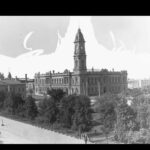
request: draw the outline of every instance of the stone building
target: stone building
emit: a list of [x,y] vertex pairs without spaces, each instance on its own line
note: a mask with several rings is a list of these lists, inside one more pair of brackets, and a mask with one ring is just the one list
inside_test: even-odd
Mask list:
[[20,83],[24,83],[26,85],[26,89],[27,95],[30,91],[30,90],[34,91],[34,79],[29,79],[27,76],[27,74],[25,74],[25,78],[17,78],[16,76],[16,80],[22,82]]
[[145,88],[150,87],[150,79],[142,79],[141,82],[141,88]]
[[80,94],[90,96],[97,96],[106,93],[119,93],[127,89],[127,71],[122,71],[118,72],[114,71],[109,71],[106,69],[96,70],[94,69],[88,70],[86,66],[86,60],[85,41],[83,35],[80,29],[78,29],[75,39],[74,44],[75,48],[74,53],[74,67],[72,72],[66,69],[64,72],[60,73],[56,73],[53,71],[48,72],[44,74],[36,73],[34,83],[35,81],[35,94],[42,94],[47,93],[47,89],[52,89],[50,88],[58,89],[58,88],[62,89],[68,93],[69,94]]
[[26,88],[25,84],[22,83],[13,79],[9,80],[10,79],[3,79],[5,80],[1,80],[0,83],[0,91],[9,92],[17,93],[20,94],[24,99],[26,96]]
[[141,88],[141,80],[136,79],[138,80],[133,79],[129,79],[128,82],[128,88],[131,89],[137,88]]

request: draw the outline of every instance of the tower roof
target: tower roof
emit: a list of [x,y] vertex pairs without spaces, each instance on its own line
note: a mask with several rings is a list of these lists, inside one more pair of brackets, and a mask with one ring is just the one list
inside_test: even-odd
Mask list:
[[85,42],[83,35],[79,27],[75,38],[75,39],[74,43],[79,42]]

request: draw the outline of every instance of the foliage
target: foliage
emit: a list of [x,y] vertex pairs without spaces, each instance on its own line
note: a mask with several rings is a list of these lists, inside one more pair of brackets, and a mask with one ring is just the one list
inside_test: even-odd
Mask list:
[[[52,90],[48,93],[50,93],[50,97],[49,98],[45,97],[45,99],[39,102],[39,103],[36,107],[35,99],[30,95],[24,100],[20,95],[13,93],[7,93],[6,97],[4,101],[4,110],[10,114],[16,116],[25,117],[31,121],[31,120],[35,120],[37,123],[42,124],[56,126],[54,127],[59,126],[71,129],[71,128],[76,131],[87,131],[91,128],[92,112],[91,107],[90,100],[88,97],[81,95],[71,95],[67,96],[62,90]],[[2,96],[0,92],[0,94],[0,99]]]
[[8,113],[12,114],[13,112],[13,101],[11,95],[11,93],[7,93],[4,103],[4,108]]
[[25,102],[25,103],[26,117],[32,120],[36,119],[34,118],[37,117],[38,113],[37,107],[35,103],[35,99],[30,96],[28,96]]
[[49,99],[45,99],[39,103],[39,114],[41,117],[42,115],[44,119],[43,122],[48,122],[53,124],[57,119],[58,109],[56,106],[55,100],[52,98],[47,98]]
[[96,104],[95,102],[96,109],[95,107],[96,112],[99,112],[102,105],[104,105],[108,103],[109,105],[109,103],[113,104],[114,107],[116,107],[121,98],[121,96],[114,94],[107,93],[109,94],[105,94],[100,97],[97,97],[96,100]]
[[142,95],[143,93],[142,89],[136,88],[132,89],[128,89],[126,92],[126,95],[129,96],[136,97]]
[[116,120],[116,113],[115,109],[118,101],[118,97],[115,95],[105,95],[101,97],[100,96],[99,103],[97,105],[98,107],[97,112],[100,114],[101,122],[103,125],[108,123],[105,122],[110,122],[111,126],[110,128],[113,129],[114,124]]
[[129,106],[127,104],[125,101],[121,101],[118,105],[116,110],[117,116],[117,118],[115,126],[115,135],[117,140],[121,142],[127,142],[126,135],[128,131],[133,131],[137,129],[138,123],[136,119],[137,114],[136,111]]
[[66,94],[62,89],[50,89],[52,90],[48,90],[47,93],[49,95],[57,102],[59,103],[60,101]]
[[12,76],[10,72],[8,74],[8,79],[12,79]]
[[149,128],[150,126],[150,98],[144,95],[141,95],[133,99],[133,102],[131,106],[137,111],[137,119],[140,124],[140,127],[143,128]]
[[22,98],[20,94],[12,93],[7,93],[6,100],[5,98],[4,104],[4,108],[8,110],[8,112],[14,115],[20,113],[22,110],[23,106],[25,102]]
[[131,133],[133,134],[129,133],[128,132],[129,142],[127,143],[132,144],[150,144],[150,131],[147,129],[143,129],[142,127],[139,131],[133,132]]
[[4,101],[6,97],[6,93],[4,91],[0,91],[0,109],[2,109],[4,105]]
[[106,95],[102,95],[102,96],[97,98],[97,102],[96,105],[97,107],[96,112],[98,113],[100,117],[100,121],[102,126],[101,125],[101,129],[107,140],[108,142],[108,134],[112,131],[113,131],[115,123],[116,123],[117,116],[116,112],[116,108],[119,102],[123,97],[124,99],[124,94],[117,95],[115,94],[104,94]]
[[73,116],[73,124],[72,128],[76,130],[86,131],[90,129],[91,125],[92,116],[91,114],[92,110],[91,112],[90,99],[88,97],[80,95],[81,96],[77,96],[76,98],[76,102],[74,107],[75,111],[74,115]]
[[0,80],[4,80],[4,78],[5,78],[3,73],[0,73]]
[[75,112],[74,108],[76,100],[76,96],[75,95],[71,95],[67,97],[65,97],[63,98],[60,103],[60,109],[59,114],[60,118],[59,119],[61,124],[66,127],[70,128],[73,124],[73,116]]
[[39,121],[48,123],[53,124],[55,123],[60,124],[64,127],[71,128],[72,128],[75,130],[79,130],[79,128],[82,128],[83,131],[88,130],[89,127],[91,122],[91,114],[90,99],[87,97],[83,96],[69,95],[70,96],[66,96],[61,99],[60,102],[54,100],[54,98],[45,99],[39,103],[39,116],[43,117],[44,118],[42,121],[42,118],[39,118]]

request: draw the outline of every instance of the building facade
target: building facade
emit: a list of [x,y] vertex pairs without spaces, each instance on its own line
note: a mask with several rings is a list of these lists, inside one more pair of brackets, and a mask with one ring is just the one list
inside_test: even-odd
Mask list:
[[22,82],[20,83],[24,83],[26,86],[26,92],[29,93],[31,89],[34,93],[35,88],[34,90],[34,79],[29,79],[27,76],[27,74],[25,74],[25,78],[17,78],[16,76],[16,80]]
[[35,76],[34,82],[35,88],[35,94],[45,94],[47,93],[47,89],[62,89],[68,93],[69,94],[78,94],[90,96],[97,96],[106,93],[119,93],[126,90],[127,88],[127,71],[122,71],[118,72],[114,71],[109,71],[106,69],[96,70],[94,69],[88,70],[86,66],[86,60],[85,41],[83,35],[80,29],[79,28],[75,38],[74,44],[75,48],[74,53],[74,67],[72,72],[66,69],[63,73],[56,73],[53,71],[48,72],[45,74],[36,73]]
[[141,82],[141,88],[145,88],[150,87],[150,79],[142,79]]
[[150,79],[140,79],[134,80],[136,79],[131,79],[129,80],[128,81],[128,87],[129,89],[140,88],[146,88],[150,87]]
[[128,88],[131,89],[137,88],[141,88],[141,80],[129,79],[128,82]]
[[1,80],[0,83],[0,91],[8,92],[12,92],[18,94],[20,94],[24,99],[26,96],[26,85],[20,82],[13,79],[9,80],[10,79],[3,79],[5,80]]

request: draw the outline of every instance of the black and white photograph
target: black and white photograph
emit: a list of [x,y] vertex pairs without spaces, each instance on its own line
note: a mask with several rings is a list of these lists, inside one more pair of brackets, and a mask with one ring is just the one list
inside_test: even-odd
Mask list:
[[17,16],[0,16],[0,144],[150,144],[150,47],[150,16],[68,16]]

